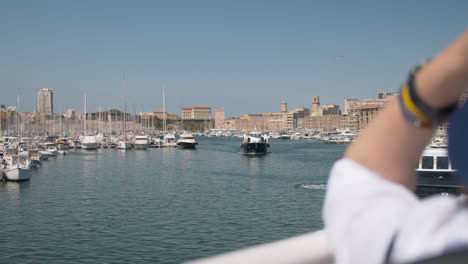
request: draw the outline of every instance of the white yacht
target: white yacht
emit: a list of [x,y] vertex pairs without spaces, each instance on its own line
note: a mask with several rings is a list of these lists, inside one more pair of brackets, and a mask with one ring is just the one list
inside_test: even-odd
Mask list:
[[177,142],[174,134],[170,133],[168,133],[164,135],[163,140],[163,146],[166,147],[177,147]]
[[81,148],[87,150],[94,150],[98,148],[98,143],[95,136],[84,136],[81,141]]
[[152,138],[150,146],[151,147],[155,148],[159,148],[163,147],[163,136],[156,136]]
[[147,149],[150,143],[148,137],[149,136],[143,135],[136,135],[134,141],[134,148],[137,149]]
[[177,145],[179,148],[190,149],[195,149],[195,148],[198,143],[194,137],[191,133],[184,133],[179,136],[179,140],[177,141]]
[[116,148],[119,149],[125,149],[123,150],[129,149],[133,146],[132,145],[128,140],[124,138],[125,139],[121,139],[117,141],[117,143]]

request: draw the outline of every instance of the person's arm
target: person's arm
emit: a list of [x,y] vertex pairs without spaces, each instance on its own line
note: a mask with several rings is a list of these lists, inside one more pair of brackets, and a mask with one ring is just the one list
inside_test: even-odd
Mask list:
[[[354,143],[352,143],[345,153],[345,157],[351,159],[373,171],[390,181],[401,184],[410,189],[414,188],[416,183],[415,168],[422,152],[433,134],[433,130],[426,128],[416,128],[405,119],[398,100],[393,100],[375,119],[363,132]],[[440,109],[452,104],[459,98],[465,88],[468,88],[468,29],[464,34],[418,72],[416,73],[415,80],[416,91],[424,102],[435,109]]]

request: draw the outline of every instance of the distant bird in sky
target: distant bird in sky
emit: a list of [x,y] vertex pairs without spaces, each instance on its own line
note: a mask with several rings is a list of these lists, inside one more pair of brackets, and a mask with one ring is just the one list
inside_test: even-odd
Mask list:
[[336,59],[338,61],[344,59],[344,56],[337,56]]

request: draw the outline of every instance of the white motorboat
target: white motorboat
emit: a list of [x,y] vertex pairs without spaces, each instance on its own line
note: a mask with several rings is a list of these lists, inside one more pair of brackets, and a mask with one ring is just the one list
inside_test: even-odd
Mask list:
[[177,144],[176,139],[174,134],[170,133],[164,135],[163,140],[163,146],[166,147],[177,147]]
[[179,140],[177,141],[177,145],[179,148],[190,149],[194,149],[198,143],[194,137],[191,133],[184,133],[179,136]]
[[149,145],[149,141],[148,136],[144,135],[136,135],[134,141],[134,148],[137,149],[147,149]]
[[81,140],[81,148],[87,150],[94,150],[98,148],[98,143],[95,136],[84,136]]
[[297,132],[298,133],[295,133],[292,135],[290,137],[291,140],[301,140],[303,138],[301,133]]
[[5,173],[7,180],[12,181],[22,181],[29,180],[32,176],[32,171],[18,164],[6,166]]
[[119,149],[130,149],[132,145],[128,140],[124,139],[117,141],[117,143],[116,148]]
[[163,147],[163,136],[155,136],[157,137],[153,137],[151,141],[150,147],[156,148],[160,148]]
[[48,160],[49,157],[53,156],[53,153],[46,150],[42,150],[38,151],[38,152],[40,156],[40,158],[41,162],[43,160]]

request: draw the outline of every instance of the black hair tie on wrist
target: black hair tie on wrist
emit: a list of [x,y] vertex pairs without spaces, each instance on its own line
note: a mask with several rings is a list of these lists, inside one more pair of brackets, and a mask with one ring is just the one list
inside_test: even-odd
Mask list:
[[441,109],[435,109],[424,102],[418,94],[416,90],[415,82],[414,78],[416,73],[421,69],[421,66],[417,66],[410,74],[407,82],[409,90],[410,95],[414,103],[422,113],[423,113],[433,122],[437,124],[447,120],[453,112],[457,107],[457,102],[450,105]]

